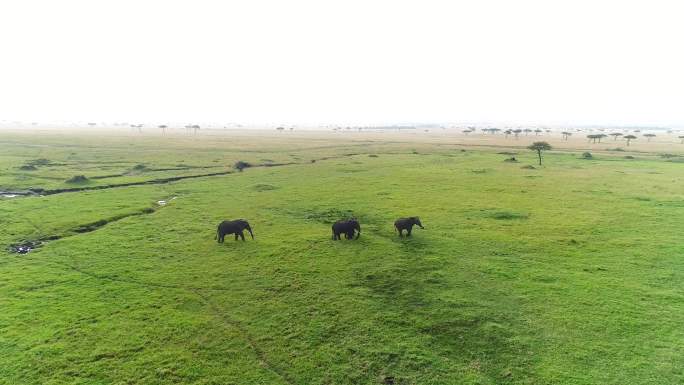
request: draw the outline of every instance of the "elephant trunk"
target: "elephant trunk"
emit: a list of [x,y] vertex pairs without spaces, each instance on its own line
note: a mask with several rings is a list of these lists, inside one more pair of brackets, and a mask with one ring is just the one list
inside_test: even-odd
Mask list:
[[254,237],[251,227],[247,227],[246,229],[248,230],[250,234],[252,239],[254,239]]
[[360,225],[358,225],[356,226],[357,232],[356,240],[357,239],[358,239],[360,235],[361,231]]

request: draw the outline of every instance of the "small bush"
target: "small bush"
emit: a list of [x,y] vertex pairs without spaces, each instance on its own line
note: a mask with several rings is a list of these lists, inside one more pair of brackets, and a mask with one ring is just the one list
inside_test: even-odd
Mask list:
[[249,163],[244,161],[237,161],[233,166],[234,169],[236,169],[241,172],[246,168],[252,167],[253,166]]
[[623,158],[627,159],[635,159],[635,157],[630,155],[628,155]]
[[314,220],[322,223],[331,224],[339,220],[346,219],[354,218],[355,216],[351,210],[329,209],[327,210],[319,211],[311,210],[307,210],[303,212],[304,219],[310,220]]
[[41,159],[37,159],[29,161],[27,164],[37,166],[43,165],[47,165],[51,163],[51,161],[47,159],[43,158],[39,158]]
[[73,184],[80,184],[87,183],[90,181],[89,180],[86,176],[82,175],[76,175],[66,180],[66,183]]
[[517,213],[513,212],[503,211],[502,212],[498,212],[492,213],[489,217],[494,219],[501,220],[510,220],[527,219],[529,216],[526,214]]
[[533,170],[537,168],[531,165],[527,165],[525,166],[520,167],[523,169],[529,169]]
[[136,164],[132,169],[136,171],[142,171],[147,169],[147,166],[143,164]]
[[27,164],[19,167],[20,170],[27,171],[31,171],[38,170],[36,169],[38,168],[31,164]]
[[377,158],[378,156],[379,155],[373,154],[369,154],[368,157]]
[[504,162],[517,163],[518,161],[514,156],[513,157],[505,159]]
[[674,158],[678,157],[678,155],[666,153],[662,153],[664,154],[659,154],[660,157],[667,159]]
[[593,155],[589,152],[584,152],[582,155],[582,159],[593,159]]
[[278,189],[278,187],[273,185],[262,183],[251,186],[253,187],[252,188],[252,189],[259,192],[266,191],[274,190]]
[[621,152],[627,151],[625,149],[618,147],[616,148],[608,149],[608,151],[612,151]]

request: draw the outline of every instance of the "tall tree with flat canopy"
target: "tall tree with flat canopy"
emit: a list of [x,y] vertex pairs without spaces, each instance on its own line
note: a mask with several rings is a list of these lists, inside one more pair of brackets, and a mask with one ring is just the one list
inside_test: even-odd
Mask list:
[[681,143],[684,144],[684,136],[678,136],[679,139],[681,139]]
[[627,140],[627,146],[629,146],[631,141],[632,140],[637,139],[637,137],[633,135],[627,135],[623,137]]
[[656,137],[656,135],[651,133],[647,133],[642,136],[646,137],[648,142],[650,142],[653,137]]
[[609,135],[614,137],[614,141],[618,139],[616,138],[623,135],[622,133],[613,133],[609,134]]
[[514,138],[517,140],[519,136],[519,134],[523,131],[520,129],[516,129],[512,131],[514,135]]
[[540,166],[542,165],[542,153],[543,151],[547,151],[552,149],[552,146],[548,143],[544,141],[538,141],[540,142],[535,142],[531,145],[527,147],[529,149],[537,152]]
[[571,132],[562,132],[561,134],[563,135],[563,139],[567,141],[569,136],[573,135],[572,134]]

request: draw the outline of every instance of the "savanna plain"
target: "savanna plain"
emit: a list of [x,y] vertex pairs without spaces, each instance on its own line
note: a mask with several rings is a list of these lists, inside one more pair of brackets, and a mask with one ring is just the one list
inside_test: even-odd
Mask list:
[[[34,129],[0,131],[0,352],[0,384],[437,384],[683,384],[684,376],[684,148],[675,134],[627,143],[607,137],[601,144],[574,137],[564,142],[557,131],[515,138],[474,132],[338,132],[207,130],[197,133]],[[219,244],[213,239],[220,220],[247,218],[256,238]],[[352,215],[361,222],[359,240],[331,240],[331,223]],[[418,215],[426,229],[415,228],[411,237],[399,238],[392,226],[395,218]],[[526,146],[537,140],[549,141],[554,149],[543,153],[543,166]]]

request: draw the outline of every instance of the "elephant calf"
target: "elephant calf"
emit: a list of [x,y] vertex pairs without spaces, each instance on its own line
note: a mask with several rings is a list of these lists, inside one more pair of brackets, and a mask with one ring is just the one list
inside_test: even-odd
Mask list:
[[351,219],[349,220],[342,220],[335,222],[332,226],[332,239],[337,240],[341,239],[341,234],[345,234],[346,239],[353,239],[355,231],[357,232],[356,239],[358,239],[360,235],[361,230],[359,222],[355,219]]
[[246,220],[240,219],[238,220],[228,221],[224,221],[219,224],[217,230],[216,234],[215,239],[218,239],[218,243],[223,243],[226,234],[235,234],[235,240],[237,241],[240,236],[244,242],[245,240],[243,231],[246,229],[250,234],[253,240],[254,236],[252,230],[249,224]]
[[410,217],[408,218],[401,218],[395,221],[394,225],[396,230],[399,232],[400,237],[404,236],[403,235],[403,230],[407,230],[407,236],[411,236],[412,226],[417,225],[422,229],[424,229],[418,217]]

